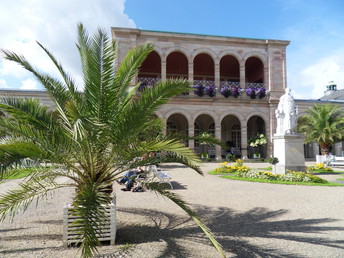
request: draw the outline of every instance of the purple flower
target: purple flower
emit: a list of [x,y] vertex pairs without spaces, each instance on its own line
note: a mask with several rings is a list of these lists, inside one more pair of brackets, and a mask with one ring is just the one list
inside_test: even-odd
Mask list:
[[240,94],[240,89],[238,87],[234,86],[232,86],[230,90],[231,90],[231,95],[235,97],[236,99]]
[[149,86],[147,82],[141,82],[139,88],[138,86],[138,91],[142,92],[143,91],[144,91],[147,86]]
[[229,86],[225,86],[220,89],[220,93],[226,98],[228,98],[231,94],[231,90]]
[[216,94],[216,87],[214,86],[207,85],[205,88],[206,95],[211,96],[209,97],[214,97]]
[[195,86],[194,89],[195,89],[194,92],[195,94],[201,97],[204,96],[205,92],[205,88],[204,86],[200,84],[200,85]]
[[259,88],[256,90],[256,94],[260,99],[266,96],[266,89],[264,88]]
[[256,93],[254,88],[247,88],[246,91],[247,96],[250,96],[251,99],[255,99],[256,97]]

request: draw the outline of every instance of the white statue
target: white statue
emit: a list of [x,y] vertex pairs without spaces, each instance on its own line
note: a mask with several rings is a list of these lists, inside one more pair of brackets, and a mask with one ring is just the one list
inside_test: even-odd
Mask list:
[[277,124],[276,135],[280,135],[291,134],[293,133],[296,126],[297,117],[298,113],[298,108],[295,104],[294,98],[290,95],[290,88],[286,88],[285,90],[285,94],[281,96],[278,106],[278,108],[275,112],[277,120]]

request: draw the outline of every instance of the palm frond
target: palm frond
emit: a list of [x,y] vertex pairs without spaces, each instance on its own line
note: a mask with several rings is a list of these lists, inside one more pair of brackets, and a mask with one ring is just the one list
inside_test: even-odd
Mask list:
[[66,72],[62,66],[56,59],[50,51],[44,47],[41,43],[37,42],[37,43],[45,52],[49,57],[56,67],[60,73],[64,81],[67,88],[68,88],[68,92],[66,92],[71,99],[80,105],[81,103],[81,98],[82,98],[75,85],[75,83],[71,76]]
[[42,152],[36,145],[31,142],[25,141],[21,138],[15,137],[11,137],[7,136],[9,137],[4,137],[0,139],[0,158],[1,162],[0,165],[0,179],[7,175],[4,173],[9,169],[21,163],[22,160],[26,158],[37,159],[42,159]]
[[121,107],[114,115],[112,124],[110,124],[112,133],[114,131],[114,138],[118,138],[118,135],[127,135],[127,140],[131,141],[132,138],[136,138],[141,132],[145,131],[147,126],[146,121],[150,120],[155,111],[162,105],[167,103],[169,99],[179,93],[184,92],[189,88],[189,82],[185,80],[172,80],[157,84],[153,89],[148,89],[144,91],[142,95],[139,99],[135,99],[135,101],[131,101]]
[[148,187],[152,190],[165,197],[166,197],[176,204],[189,215],[202,230],[204,232],[218,252],[222,257],[226,257],[222,248],[221,244],[216,240],[214,236],[211,232],[209,228],[205,225],[192,209],[190,208],[186,202],[181,199],[181,197],[174,193],[168,191],[163,188],[159,183],[153,182],[148,184]]
[[41,198],[46,197],[48,192],[57,189],[61,187],[48,177],[47,180],[37,180],[37,178],[31,178],[31,180],[25,181],[19,184],[19,189],[10,190],[5,193],[0,195],[0,221],[4,220],[4,218],[9,215],[12,219],[21,207],[24,212],[34,200],[38,201]]
[[1,50],[1,51],[4,55],[7,60],[13,61],[20,65],[25,69],[30,72],[38,79],[48,92],[54,100],[55,100],[63,106],[66,101],[69,97],[65,85],[58,80],[53,78],[47,74],[41,73],[28,62],[23,56],[7,50]]
[[114,96],[117,96],[116,104],[123,105],[127,96],[128,87],[133,79],[142,63],[149,54],[155,48],[150,44],[146,44],[136,48],[131,49],[127,54],[120,64],[118,68],[117,67],[116,77],[114,81],[114,90],[115,88]]

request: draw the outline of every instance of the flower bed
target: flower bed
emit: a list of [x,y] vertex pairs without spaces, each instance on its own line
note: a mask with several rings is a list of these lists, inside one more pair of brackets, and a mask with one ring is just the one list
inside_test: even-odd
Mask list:
[[332,168],[328,167],[326,167],[324,163],[318,163],[313,166],[307,166],[306,169],[308,172],[319,172],[317,171],[325,172],[323,171],[328,172],[332,172],[333,170]]
[[250,178],[265,179],[271,181],[276,181],[297,182],[302,182],[317,183],[324,184],[328,183],[327,181],[317,176],[308,173],[291,171],[289,170],[286,171],[286,174],[272,174],[271,172],[255,170],[251,170],[247,171],[241,171],[236,175],[239,177],[246,178]]
[[248,167],[243,165],[242,160],[238,159],[234,165],[232,167],[229,162],[224,162],[219,164],[220,167],[215,169],[215,172],[211,173],[214,174],[228,174],[232,173],[249,171],[249,169]]

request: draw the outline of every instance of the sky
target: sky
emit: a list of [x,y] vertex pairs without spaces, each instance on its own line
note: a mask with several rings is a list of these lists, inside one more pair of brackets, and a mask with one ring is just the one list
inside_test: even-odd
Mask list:
[[[57,77],[58,73],[36,42],[38,41],[51,51],[54,55],[81,85],[81,72],[77,49],[75,45],[77,32],[77,23],[81,21],[92,35],[98,27],[104,28],[110,36],[111,27],[126,27],[162,31],[179,32],[249,38],[291,40],[291,44],[287,48],[287,84],[292,90],[294,98],[313,99],[321,98],[329,81],[334,81],[339,89],[344,89],[344,2],[340,0],[220,0],[187,1],[173,0],[58,0],[0,0],[0,48],[10,50],[23,55],[42,72],[46,72]],[[41,90],[44,88],[30,74],[17,65],[0,58],[0,88],[30,90]]]

